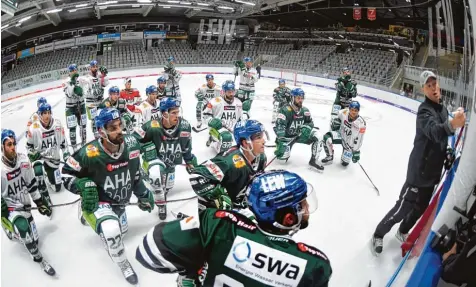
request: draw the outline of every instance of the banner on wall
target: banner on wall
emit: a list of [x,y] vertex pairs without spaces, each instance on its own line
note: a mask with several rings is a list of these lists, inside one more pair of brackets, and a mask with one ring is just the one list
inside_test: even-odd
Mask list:
[[40,45],[36,46],[35,49],[35,54],[39,54],[51,51],[53,51],[54,47],[54,43],[46,43],[48,44]]
[[123,32],[125,33],[121,33],[121,40],[128,40],[143,39],[143,32]]
[[72,39],[62,40],[54,42],[54,48],[55,50],[60,49],[71,47],[72,47],[76,45],[76,41],[73,37]]
[[144,38],[147,39],[165,39],[166,37],[166,31],[144,31]]
[[121,33],[109,33],[107,34],[101,34],[97,35],[97,40],[98,42],[102,42],[117,41],[121,39]]
[[361,20],[361,8],[354,8],[353,11],[353,19],[356,20]]
[[20,51],[17,52],[17,58],[20,59],[27,57],[32,56],[35,54],[35,48],[30,48]]
[[377,14],[376,15],[377,11],[376,8],[368,8],[367,11],[367,16],[368,20],[372,21],[376,20]]
[[185,31],[181,32],[172,32],[168,31],[166,37],[168,39],[188,39],[188,36],[186,32]]
[[92,44],[96,44],[97,42],[97,35],[91,35],[87,36],[81,37],[76,38],[76,44],[77,46],[81,45]]
[[14,53],[3,57],[2,58],[1,63],[4,64],[2,63],[7,63],[12,61],[16,59],[16,54]]

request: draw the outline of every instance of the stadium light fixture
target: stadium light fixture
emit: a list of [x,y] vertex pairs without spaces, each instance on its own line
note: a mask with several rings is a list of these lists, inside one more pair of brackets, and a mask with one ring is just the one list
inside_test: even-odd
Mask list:
[[7,24],[1,27],[2,30],[10,26],[8,25],[10,24]]
[[153,1],[149,0],[137,0],[138,3],[150,3]]
[[235,2],[240,3],[246,5],[254,6],[256,5],[255,3],[239,0],[235,0]]
[[97,3],[97,5],[105,5],[112,4],[116,4],[119,2],[117,1],[105,1],[107,2]]
[[224,6],[218,6],[217,8],[222,9],[229,10],[233,10],[235,9],[230,7]]
[[77,11],[79,9],[70,9],[72,10],[68,10],[68,12],[72,13]]
[[19,20],[18,23],[22,23],[30,19],[32,16],[28,16],[26,17],[25,17]]
[[185,5],[190,5],[193,3],[189,2],[181,1],[180,4]]
[[85,3],[84,4],[80,4],[75,6],[76,8],[80,8],[88,6],[90,4]]
[[166,9],[172,8],[169,6],[161,6]]
[[210,4],[204,3],[196,3],[197,5],[202,6],[210,6]]
[[59,8],[57,9],[53,9],[46,12],[47,14],[58,13],[56,12],[60,12],[64,9]]
[[170,0],[166,2],[171,3],[177,4],[181,2],[180,1]]

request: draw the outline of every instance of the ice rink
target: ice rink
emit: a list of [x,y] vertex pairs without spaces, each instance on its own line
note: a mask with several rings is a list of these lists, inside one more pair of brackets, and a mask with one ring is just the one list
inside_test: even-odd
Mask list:
[[[377,224],[395,202],[405,179],[408,157],[412,147],[415,130],[415,115],[383,103],[357,98],[361,105],[361,115],[367,120],[367,130],[361,150],[361,163],[380,191],[379,197],[358,164],[351,164],[345,168],[340,165],[341,146],[336,146],[334,165],[326,166],[323,174],[307,169],[312,147],[304,145],[295,145],[288,163],[273,162],[268,168],[288,169],[297,173],[313,185],[319,200],[319,209],[311,216],[309,227],[295,235],[294,239],[316,246],[329,256],[333,270],[330,286],[339,287],[355,286],[364,287],[372,280],[372,286],[384,286],[402,260],[400,245],[394,236],[397,226],[385,237],[383,254],[377,258],[372,255],[369,248],[369,242]],[[25,248],[19,244],[8,241],[7,236],[1,235],[1,286],[67,287],[80,286],[130,286],[123,277],[119,269],[109,258],[98,235],[89,227],[81,225],[78,219],[77,204],[55,208],[52,221],[34,211],[34,215],[40,236],[40,249],[44,256],[57,271],[58,278],[49,278],[30,258]],[[140,287],[175,286],[176,275],[163,275],[144,269],[134,258],[136,249],[143,236],[159,221],[156,208],[151,215],[133,206],[127,208],[129,230],[124,239],[127,255],[139,277]],[[56,89],[2,103],[2,128],[13,129],[19,138],[18,151],[25,152],[25,129],[28,118],[36,109],[36,99],[44,95],[53,107],[53,116],[64,122],[65,97],[61,89]],[[331,107],[336,91],[309,86],[301,86],[306,93],[304,105],[310,109],[312,116],[322,135],[328,131]],[[257,99],[253,102],[251,117],[264,123],[273,141],[274,135],[271,123],[272,91],[278,85],[277,80],[262,78],[257,84]],[[205,82],[205,74],[197,75],[184,75],[180,83],[182,94],[184,118],[195,125],[195,90]],[[167,199],[177,199],[193,196],[185,168],[178,166],[175,187]],[[214,156],[213,150],[204,146],[208,135],[204,132],[193,135],[193,152],[200,162]],[[196,200],[168,204],[168,210],[192,214],[196,211]],[[139,89],[144,98],[146,85],[156,85],[156,77],[132,78],[132,86]],[[78,198],[64,189],[58,193],[51,193],[54,204],[69,202]],[[414,260],[409,260],[393,286],[404,286]],[[216,75],[214,81],[220,85],[227,79],[233,79],[232,75]],[[111,80],[111,84],[123,88],[123,79]],[[267,148],[268,161],[273,157],[273,148]],[[88,137],[92,140],[92,133],[88,129]],[[168,220],[175,218],[169,213]],[[324,158],[324,149],[319,157]]]

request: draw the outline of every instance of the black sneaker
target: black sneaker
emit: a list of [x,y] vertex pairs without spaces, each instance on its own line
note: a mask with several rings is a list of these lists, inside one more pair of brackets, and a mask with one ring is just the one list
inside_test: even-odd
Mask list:
[[374,256],[377,256],[381,254],[383,250],[383,238],[376,237],[375,234],[372,238],[371,243],[371,250]]

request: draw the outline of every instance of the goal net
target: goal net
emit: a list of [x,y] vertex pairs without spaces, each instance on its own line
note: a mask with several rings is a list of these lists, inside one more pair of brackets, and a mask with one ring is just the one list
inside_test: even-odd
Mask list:
[[281,70],[281,79],[285,79],[286,81],[287,86],[291,86],[298,87],[302,86],[304,80],[304,76],[301,74],[296,73],[294,70],[287,70],[283,69],[285,70]]

